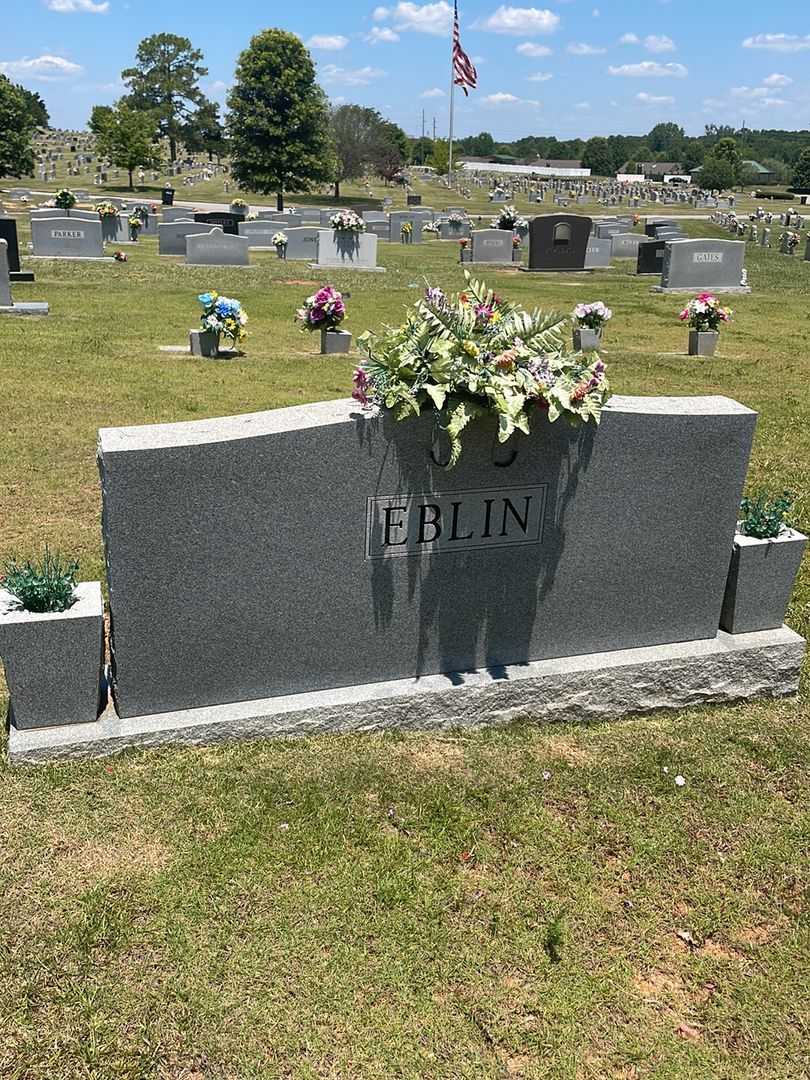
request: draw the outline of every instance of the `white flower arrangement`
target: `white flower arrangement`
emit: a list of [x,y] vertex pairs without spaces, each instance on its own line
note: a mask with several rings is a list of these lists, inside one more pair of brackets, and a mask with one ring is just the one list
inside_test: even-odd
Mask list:
[[333,230],[340,232],[345,232],[357,234],[363,233],[366,229],[366,225],[362,218],[352,210],[341,210],[329,218],[330,225]]
[[271,239],[271,242],[276,248],[281,247],[286,247],[288,243],[288,237],[282,230],[274,234]]
[[438,235],[440,232],[440,227],[438,223],[432,220],[426,222],[423,226],[423,233],[426,233]]
[[599,330],[612,318],[612,310],[601,301],[577,304],[572,316],[576,325],[580,328]]
[[461,225],[466,224],[466,215],[455,212],[449,214],[447,220],[450,225]]

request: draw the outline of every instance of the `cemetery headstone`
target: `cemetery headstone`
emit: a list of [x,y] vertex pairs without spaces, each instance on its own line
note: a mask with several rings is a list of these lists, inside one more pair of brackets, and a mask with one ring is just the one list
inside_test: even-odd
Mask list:
[[0,217],[0,239],[5,240],[7,245],[7,258],[11,282],[34,282],[34,276],[33,271],[22,270],[20,261],[16,219],[9,217]]
[[40,302],[27,302],[15,303],[12,298],[10,273],[8,259],[8,246],[5,239],[0,239],[0,315],[47,315],[49,310],[48,304]]
[[562,214],[549,214],[535,217],[531,220],[529,230],[529,266],[520,268],[532,272],[547,272],[585,269],[585,259],[592,223],[590,218],[585,216]]
[[320,231],[317,226],[298,226],[284,230],[288,240],[286,255],[287,260],[315,260],[317,256],[318,235]]
[[194,221],[203,224],[220,228],[224,233],[235,236],[239,235],[238,230],[239,224],[245,220],[243,215],[230,212],[218,211],[207,213],[196,213],[193,215]]
[[638,246],[636,275],[654,275],[660,277],[662,270],[667,241],[662,239],[648,239]]
[[707,290],[722,292],[750,292],[750,288],[741,284],[744,269],[745,241],[708,239],[680,240],[667,241],[663,262],[661,284],[653,287],[656,292]]
[[318,233],[317,252],[317,267],[340,267],[350,269],[381,272],[385,269],[377,266],[377,248],[378,238],[369,232],[358,234],[330,229],[320,229]]
[[468,261],[477,263],[511,264],[513,260],[513,242],[511,230],[502,230],[493,228],[472,231],[470,238],[471,242]]
[[394,211],[390,213],[389,223],[390,229],[387,238],[392,242],[398,242],[401,237],[401,228],[403,224],[410,223],[412,227],[409,242],[413,244],[422,244],[423,217],[407,211]]
[[44,219],[32,219],[31,226],[34,257],[78,259],[84,258],[99,259],[104,258],[101,222],[96,214],[94,221],[71,217],[51,217]]
[[606,268],[610,268],[611,250],[611,239],[600,239],[590,236],[587,243],[584,268],[587,269]]
[[617,258],[637,258],[638,250],[644,239],[643,234],[633,233],[614,233],[611,238],[611,249],[612,257]]
[[181,220],[162,224],[158,226],[158,255],[186,255],[186,240],[187,236],[209,231],[198,223],[190,220]]
[[249,253],[250,241],[249,237],[227,234],[217,228],[206,234],[191,234],[186,237],[186,264],[191,265],[222,266],[250,266]]

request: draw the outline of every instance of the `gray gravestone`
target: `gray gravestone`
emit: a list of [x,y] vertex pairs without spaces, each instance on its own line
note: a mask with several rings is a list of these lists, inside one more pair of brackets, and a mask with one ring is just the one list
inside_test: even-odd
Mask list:
[[175,207],[162,207],[161,220],[161,224],[170,224],[179,221],[188,221],[193,220],[193,210],[188,208],[173,206]]
[[750,288],[741,285],[746,246],[744,241],[709,239],[680,240],[668,241],[663,261],[661,284],[655,287],[656,291],[688,291],[709,289],[715,291],[738,292],[750,292]]
[[464,238],[469,238],[471,232],[471,228],[468,222],[460,223],[454,223],[446,221],[441,221],[439,227],[440,230],[439,235],[440,240],[458,240]]
[[655,275],[660,277],[662,270],[667,240],[649,239],[640,244],[638,250],[636,271],[637,275]]
[[639,246],[642,244],[645,238],[643,234],[633,233],[614,233],[611,238],[611,253],[613,258],[637,258]]
[[422,244],[422,234],[423,220],[422,216],[408,211],[395,211],[390,213],[390,232],[388,238],[392,242],[399,242],[401,239],[401,228],[404,223],[410,223],[412,226],[412,230],[409,243],[414,244]]
[[19,316],[32,315],[47,315],[49,310],[48,304],[41,302],[30,302],[14,303],[11,292],[11,281],[8,260],[8,245],[4,239],[0,239],[0,313],[4,315],[15,315]]
[[38,257],[61,258],[89,258],[100,259],[104,255],[101,223],[96,214],[94,220],[86,220],[69,217],[54,217],[32,220],[31,226],[34,255]]
[[320,229],[317,246],[317,266],[322,267],[339,267],[372,271],[381,270],[376,263],[378,238],[372,234],[366,233],[359,234],[329,229]]
[[477,263],[511,264],[513,260],[513,235],[511,231],[495,229],[484,229],[471,232],[470,262]]
[[5,240],[7,244],[7,256],[11,281],[24,282],[34,282],[34,272],[21,269],[16,219],[9,217],[0,217],[0,239]]
[[318,237],[320,230],[318,226],[298,226],[294,228],[284,229],[288,239],[288,245],[286,255],[287,260],[305,260],[314,261],[317,256]]
[[532,272],[545,272],[579,270],[585,270],[585,259],[592,223],[589,217],[565,214],[539,215],[531,220],[529,231],[529,266],[520,268]]
[[588,240],[586,251],[584,269],[606,268],[610,266],[611,252],[611,239],[598,239],[591,236]]
[[191,220],[180,220],[162,224],[158,226],[158,249],[159,255],[186,255],[186,237],[190,235],[199,234],[204,227]]
[[259,248],[273,248],[272,240],[273,236],[280,232],[287,234],[287,229],[285,224],[268,220],[241,222],[238,227],[238,233],[240,237],[246,237],[249,241],[249,246]]
[[186,264],[191,265],[222,266],[246,266],[250,265],[249,254],[250,241],[248,237],[227,234],[217,228],[206,234],[190,235],[186,237]]
[[99,214],[95,211],[78,210],[73,209],[67,214],[65,210],[58,208],[47,208],[31,210],[29,215],[31,222],[68,218],[73,221],[100,221]]
[[514,442],[514,461],[506,469],[493,458],[494,422],[475,420],[467,429],[461,462],[449,471],[432,462],[433,416],[402,422],[362,414],[349,399],[244,416],[100,432],[99,451],[113,640],[115,701],[122,718],[437,673],[478,669],[561,656],[715,638],[756,414],[726,398],[612,398],[597,429],[535,420],[531,435]]

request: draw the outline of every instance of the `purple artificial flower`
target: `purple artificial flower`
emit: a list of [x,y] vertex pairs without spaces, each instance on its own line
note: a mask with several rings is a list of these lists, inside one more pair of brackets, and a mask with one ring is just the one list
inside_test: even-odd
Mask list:
[[363,407],[367,407],[371,403],[367,392],[371,387],[371,380],[364,369],[357,367],[353,374],[353,385],[352,398],[360,403]]

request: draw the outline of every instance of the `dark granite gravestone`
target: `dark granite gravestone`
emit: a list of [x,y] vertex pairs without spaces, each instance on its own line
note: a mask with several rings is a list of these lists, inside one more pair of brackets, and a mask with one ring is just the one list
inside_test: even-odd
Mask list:
[[227,212],[212,212],[208,213],[196,213],[192,216],[195,222],[217,227],[221,228],[224,233],[235,236],[239,234],[238,226],[240,222],[246,221],[244,215]]
[[655,275],[660,277],[666,246],[666,240],[650,239],[638,245],[637,266],[636,271],[637,275]]
[[0,217],[0,239],[5,240],[7,244],[7,254],[10,278],[11,282],[31,282],[35,281],[33,272],[21,269],[17,231],[17,224],[15,218],[5,217]]
[[575,271],[585,269],[586,252],[591,231],[591,219],[585,216],[564,214],[549,214],[535,217],[531,220],[529,230],[529,265],[520,269],[530,272]]
[[495,422],[476,420],[466,430],[463,456],[455,469],[445,470],[432,458],[433,416],[400,422],[364,414],[348,399],[228,418],[100,431],[99,449],[113,642],[115,700],[121,718],[448,672],[470,671],[555,657],[715,638],[756,414],[725,397],[612,398],[599,425],[575,429],[537,417],[529,434],[503,449],[512,462],[506,467],[493,452]]

